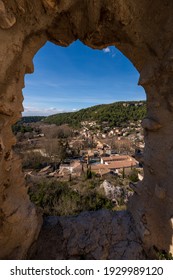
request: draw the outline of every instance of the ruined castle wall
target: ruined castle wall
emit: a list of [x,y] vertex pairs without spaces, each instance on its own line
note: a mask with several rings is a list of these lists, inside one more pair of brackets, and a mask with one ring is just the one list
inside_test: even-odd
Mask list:
[[0,258],[25,258],[29,247],[36,240],[42,224],[42,218],[30,201],[27,195],[27,189],[21,169],[20,159],[15,155],[12,148],[16,141],[10,128],[20,117],[23,109],[22,104],[23,99],[22,92],[24,85],[24,74],[34,72],[32,60],[35,54],[48,40],[60,46],[66,46],[78,39],[91,48],[100,49],[113,44],[130,59],[140,74],[140,84],[145,88],[147,95],[147,117],[142,124],[144,128],[146,145],[143,159],[144,165],[144,180],[134,188],[136,193],[129,204],[129,208],[134,218],[136,226],[147,252],[152,251],[153,247],[173,252],[172,243],[173,190],[172,186],[173,176],[172,168],[173,164],[172,159],[172,120],[173,116],[172,107],[172,58],[173,48],[172,44],[173,34],[173,2],[166,0],[125,0],[58,0],[30,0],[13,1],[9,0],[0,0],[0,130]]

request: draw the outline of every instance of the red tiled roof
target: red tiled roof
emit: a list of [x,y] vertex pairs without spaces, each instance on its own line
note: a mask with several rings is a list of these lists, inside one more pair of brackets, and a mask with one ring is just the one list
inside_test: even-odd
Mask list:
[[130,159],[131,158],[127,155],[122,156],[121,154],[121,156],[117,155],[114,156],[104,157],[101,158],[102,160],[107,162],[110,161],[122,161]]
[[133,161],[128,160],[125,160],[121,161],[113,162],[107,165],[108,168],[111,169],[117,169],[129,167],[135,166],[137,164],[135,160]]
[[110,172],[110,169],[106,166],[108,165],[101,164],[97,164],[99,165],[95,165],[91,166],[91,170],[94,172],[98,173],[102,175],[106,174]]
[[108,169],[108,165],[102,164],[97,164],[95,165],[91,165],[91,169],[92,171],[97,170],[104,169]]
[[134,160],[124,160],[120,161],[115,161],[108,164],[103,164],[91,165],[91,170],[94,171],[101,170],[110,169],[108,170],[115,169],[119,169],[129,167],[135,166],[138,163]]

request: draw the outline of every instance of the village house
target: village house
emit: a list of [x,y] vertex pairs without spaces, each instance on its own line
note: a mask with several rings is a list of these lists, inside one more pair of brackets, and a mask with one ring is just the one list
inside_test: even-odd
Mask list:
[[118,162],[114,161],[112,162],[107,165],[110,170],[115,171],[119,169],[128,168],[137,167],[138,165],[137,161],[135,160],[132,161],[128,160],[124,160],[120,161],[116,161]]
[[107,157],[101,157],[101,164],[108,164],[115,161],[115,162],[119,161],[123,161],[127,160],[131,162],[133,161],[132,157],[131,157],[127,155],[111,155]]
[[82,172],[83,172],[83,166],[79,160],[76,160],[72,161],[69,165],[65,164],[61,164],[59,169],[58,176],[59,177],[64,177],[70,175],[74,176],[75,177],[80,177]]
[[112,156],[105,157],[101,157],[101,164],[91,165],[91,170],[97,174],[102,175],[110,173],[118,174],[118,171],[123,169],[126,168],[138,167],[138,162],[133,158],[127,155],[110,155]]
[[106,165],[102,164],[97,164],[95,165],[91,165],[91,171],[98,175],[100,175],[102,177],[103,175],[110,174],[110,170]]

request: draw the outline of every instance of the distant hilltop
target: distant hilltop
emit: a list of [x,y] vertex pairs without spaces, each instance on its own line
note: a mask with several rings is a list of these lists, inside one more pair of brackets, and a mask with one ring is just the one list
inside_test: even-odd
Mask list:
[[99,126],[104,126],[109,125],[109,127],[122,126],[127,125],[127,122],[135,121],[139,121],[143,119],[146,115],[146,101],[124,101],[122,102],[117,102],[109,104],[98,105],[94,106],[74,112],[64,113],[60,113],[46,117],[43,121],[50,124],[54,124],[58,125],[67,124],[72,127],[76,128],[80,128],[85,122],[95,122]]
[[146,115],[146,101],[123,101],[119,102],[114,102],[116,103],[98,105],[79,110],[80,111],[61,113],[55,114],[47,117],[33,116],[23,117],[18,123],[28,123],[42,121],[49,124],[53,124],[60,125],[67,124],[74,128],[79,128],[84,125],[88,122],[94,122],[96,125],[105,127],[107,124],[111,127],[120,126],[126,126],[128,122],[133,122],[142,120]]

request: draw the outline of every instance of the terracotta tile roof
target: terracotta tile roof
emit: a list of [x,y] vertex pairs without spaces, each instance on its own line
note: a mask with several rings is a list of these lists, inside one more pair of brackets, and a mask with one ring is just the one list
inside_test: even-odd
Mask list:
[[97,170],[104,169],[108,169],[108,165],[102,164],[97,164],[95,165],[91,165],[91,169],[92,171]]
[[97,164],[99,165],[95,165],[91,166],[91,170],[96,173],[99,174],[103,175],[106,174],[110,173],[110,170],[107,165],[103,164]]
[[91,165],[91,170],[94,171],[109,169],[109,170],[114,169],[119,169],[129,167],[136,166],[137,164],[136,160],[124,160],[120,161],[115,161],[111,162],[108,164],[103,164]]
[[137,164],[137,163],[134,159],[134,161],[127,160],[123,160],[123,161],[112,162],[106,166],[110,169],[117,169],[129,167],[136,166]]
[[95,172],[101,175],[109,174],[110,172],[110,170],[108,169],[100,169],[102,170],[97,170],[99,171]]
[[127,155],[122,156],[124,155],[119,156],[121,155],[114,155],[112,156],[106,157],[102,157],[101,159],[106,162],[111,161],[122,161],[130,159],[130,158],[132,158]]

